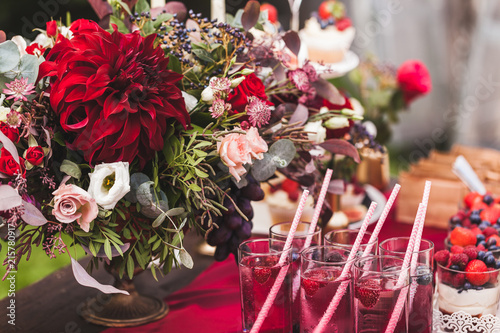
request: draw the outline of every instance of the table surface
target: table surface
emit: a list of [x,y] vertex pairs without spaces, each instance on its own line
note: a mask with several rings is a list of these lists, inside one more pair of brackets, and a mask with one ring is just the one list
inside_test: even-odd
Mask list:
[[[232,256],[223,263],[215,263],[212,257],[201,255],[197,250],[201,237],[188,232],[185,242],[186,249],[192,254],[195,264],[193,269],[176,269],[157,282],[148,271],[138,276],[134,280],[138,291],[145,295],[152,295],[164,299],[170,305],[170,311],[167,317],[155,323],[138,328],[124,329],[109,329],[104,333],[173,332],[180,332],[184,333],[199,332],[202,327],[204,332],[236,332],[241,323],[239,301],[237,266]],[[16,327],[9,325],[5,319],[0,320],[0,332],[60,333],[65,332],[77,333],[81,332],[86,333],[103,332],[106,328],[87,323],[77,314],[77,307],[85,300],[97,295],[99,291],[81,286],[75,280],[69,266],[16,293]],[[386,222],[380,234],[379,241],[390,237],[410,235],[412,225],[394,222],[391,215]],[[446,235],[446,230],[425,227],[423,238],[434,241],[436,251],[444,247],[443,241]],[[92,274],[101,283],[113,283],[111,276],[101,269]],[[8,299],[0,301],[1,314],[4,319]],[[87,260],[83,259],[85,265]]]

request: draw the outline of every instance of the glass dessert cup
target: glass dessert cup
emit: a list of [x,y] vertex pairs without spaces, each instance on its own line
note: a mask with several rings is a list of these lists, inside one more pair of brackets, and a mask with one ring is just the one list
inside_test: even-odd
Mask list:
[[[291,267],[292,259],[292,249],[284,250],[285,241],[266,238],[246,241],[241,244],[238,249],[238,259],[242,313],[242,320],[243,332],[250,332],[256,320],[261,309],[268,296],[281,269],[286,269],[287,271],[285,278],[277,293],[276,297],[263,322],[261,328],[261,332],[292,332],[292,271]],[[285,260],[283,264],[279,264],[279,259],[283,255]]]
[[[411,288],[410,295],[409,320],[408,328],[409,332],[432,333],[433,303],[433,269],[434,245],[431,241],[425,240],[421,240],[418,252],[413,252],[412,259],[417,256],[417,268],[415,273],[411,277]],[[382,241],[379,246],[379,251],[381,255],[390,255],[404,258],[409,241],[409,237],[395,237]]]
[[[355,319],[355,332],[385,332],[390,320],[400,294],[404,292],[404,304],[400,315],[396,324],[396,333],[408,332],[408,303],[409,269],[402,269],[403,261],[401,258],[393,256],[376,256],[370,255],[355,261],[353,270],[354,274],[354,296],[353,300]],[[401,274],[404,278],[399,285],[398,282]]]
[[[359,229],[341,229],[339,230],[334,230],[327,233],[324,237],[324,244],[343,247],[350,251],[356,239]],[[358,251],[362,254],[368,245],[372,246],[371,254],[375,255],[377,253],[378,237],[371,243],[369,241],[372,234],[371,232],[365,232],[360,246]]]
[[347,262],[349,251],[344,248],[326,245],[324,246],[314,246],[304,250],[301,255],[300,316],[300,333],[306,333],[313,332],[315,328],[319,323],[342,282],[348,281],[348,287],[335,312],[325,327],[325,332],[354,332],[354,317],[352,314],[354,310],[352,301],[353,295],[353,284],[352,273],[345,279],[340,280],[338,278]]
[[[321,244],[321,228],[317,226],[315,232],[309,232],[311,222],[299,222],[292,243],[292,282],[293,289],[292,294],[293,303],[292,307],[292,318],[293,332],[299,332],[300,322],[300,298],[298,296],[300,285],[300,254],[304,249],[305,244],[307,237],[312,236],[311,245],[312,246]],[[270,238],[283,241],[286,241],[292,222],[281,222],[270,227],[269,232]]]
[[498,276],[500,269],[494,269],[484,272],[468,272],[451,269],[443,266],[437,262],[436,282],[437,302],[437,306],[443,314],[451,315],[455,312],[462,311],[469,314],[474,317],[480,317],[488,314],[495,315],[497,314],[500,297],[500,284]]

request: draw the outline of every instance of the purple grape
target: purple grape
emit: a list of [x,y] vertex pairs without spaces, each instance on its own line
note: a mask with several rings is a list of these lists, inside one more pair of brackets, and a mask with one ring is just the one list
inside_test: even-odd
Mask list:
[[238,206],[244,215],[248,217],[251,214],[253,214],[253,210],[251,205],[251,201],[245,198],[240,198],[242,197],[238,198]]
[[217,261],[223,261],[228,257],[230,253],[229,249],[228,244],[222,244],[217,246],[214,255],[214,259]]
[[251,237],[252,226],[251,222],[243,221],[243,222],[240,228],[235,231],[239,239],[244,240],[245,240]]
[[241,189],[241,195],[253,201],[259,201],[263,199],[265,195],[264,191],[261,188],[259,184],[251,183],[245,187]]
[[235,208],[233,202],[227,197],[225,197],[224,200],[223,204],[227,209],[227,211],[223,211],[221,212],[225,215],[231,215],[235,212]]
[[228,247],[230,252],[235,254],[236,256],[238,249],[239,245],[241,242],[239,238],[234,234],[231,237],[228,242]]
[[210,233],[207,237],[207,243],[212,246],[214,246],[226,243],[231,237],[232,233],[225,225],[219,225],[219,228],[212,231]]
[[234,230],[238,229],[242,224],[243,219],[242,218],[241,216],[236,213],[232,215],[226,217],[225,222],[225,224],[229,229]]

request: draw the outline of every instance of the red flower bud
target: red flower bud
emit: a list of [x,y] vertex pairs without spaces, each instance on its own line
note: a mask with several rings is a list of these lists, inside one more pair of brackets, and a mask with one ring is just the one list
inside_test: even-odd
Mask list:
[[56,36],[57,32],[57,22],[53,20],[46,23],[46,30],[47,34],[49,37],[53,37]]
[[400,66],[397,72],[397,79],[405,101],[407,105],[414,99],[431,91],[431,78],[426,67],[422,62],[415,60],[408,60]]

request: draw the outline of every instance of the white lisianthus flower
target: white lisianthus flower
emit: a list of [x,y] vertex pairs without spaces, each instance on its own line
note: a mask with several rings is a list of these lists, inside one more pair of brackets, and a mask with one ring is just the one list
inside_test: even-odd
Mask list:
[[325,122],[325,127],[329,129],[338,129],[342,128],[347,127],[349,126],[349,122],[347,118],[341,117],[332,117]]
[[93,173],[89,174],[90,182],[88,192],[102,208],[109,210],[113,209],[118,201],[126,195],[130,190],[130,185],[129,162],[116,162],[114,163],[104,163],[96,166]]
[[214,100],[214,92],[212,88],[210,87],[208,87],[204,89],[201,94],[201,100],[205,103],[209,105],[212,105]]
[[5,96],[6,95],[2,94],[0,96],[0,122],[6,122],[7,120],[7,115],[11,110],[12,109],[2,106],[4,99],[5,101]]
[[52,38],[50,38],[44,33],[39,33],[33,42],[33,43],[31,44],[36,43],[42,47],[45,48],[51,48],[54,46],[54,42]]
[[182,95],[184,99],[186,107],[188,111],[192,111],[196,106],[198,102],[198,100],[193,96],[183,91],[182,90]]
[[17,35],[11,38],[11,39],[17,46],[21,57],[22,56],[26,54],[27,54],[26,49],[27,45],[26,42],[22,36]]
[[316,144],[320,144],[324,142],[326,138],[326,128],[322,126],[322,121],[318,121],[314,122],[310,122],[305,125],[304,130],[306,132],[308,132],[308,139]]
[[233,79],[232,81],[231,79],[231,88],[236,88],[241,82],[245,80],[246,77],[245,76],[241,76],[241,77]]

